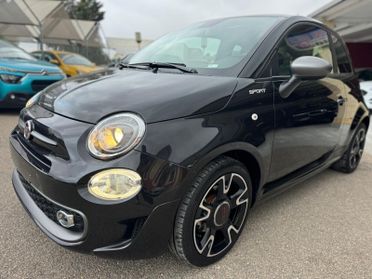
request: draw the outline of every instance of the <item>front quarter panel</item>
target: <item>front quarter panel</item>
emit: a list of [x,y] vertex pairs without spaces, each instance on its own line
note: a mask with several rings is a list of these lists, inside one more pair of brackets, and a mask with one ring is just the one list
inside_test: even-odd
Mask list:
[[[193,176],[210,161],[224,153],[237,150],[249,153],[256,159],[261,170],[261,177],[265,178],[269,172],[274,123],[273,95],[271,82],[256,83],[250,79],[239,79],[236,90],[227,106],[222,110],[216,113],[155,123],[148,125],[145,138],[137,148],[137,150],[190,169],[189,176]],[[258,115],[258,119],[253,118],[254,114]],[[265,183],[262,178],[260,184]],[[266,92],[259,91],[264,88]]]
[[344,136],[342,137],[346,138],[346,142],[344,142],[344,146],[348,146],[348,145],[352,138],[356,130],[362,122],[367,120],[369,124],[368,119],[370,115],[369,110],[365,103],[360,87],[359,82],[356,76],[350,76],[344,79],[343,78],[347,94],[347,98],[346,102],[347,106],[347,113],[345,117],[343,125],[347,127],[346,129],[346,137]]

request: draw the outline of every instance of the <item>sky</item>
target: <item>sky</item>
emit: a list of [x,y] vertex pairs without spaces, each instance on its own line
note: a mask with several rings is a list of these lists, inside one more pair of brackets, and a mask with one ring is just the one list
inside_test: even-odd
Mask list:
[[134,38],[135,31],[141,31],[143,39],[155,39],[169,32],[179,29],[196,22],[214,18],[233,16],[259,14],[307,15],[312,12],[332,1],[333,0],[99,0],[103,3],[105,12],[105,18],[102,24],[104,32],[107,37],[113,37]]

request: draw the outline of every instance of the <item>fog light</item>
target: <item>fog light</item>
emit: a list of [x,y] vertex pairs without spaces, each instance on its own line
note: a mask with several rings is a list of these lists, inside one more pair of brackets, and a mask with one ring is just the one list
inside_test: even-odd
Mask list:
[[139,174],[133,171],[125,169],[110,169],[98,173],[91,178],[88,184],[88,191],[94,196],[101,199],[106,200],[127,200],[137,195],[141,189],[141,178]]

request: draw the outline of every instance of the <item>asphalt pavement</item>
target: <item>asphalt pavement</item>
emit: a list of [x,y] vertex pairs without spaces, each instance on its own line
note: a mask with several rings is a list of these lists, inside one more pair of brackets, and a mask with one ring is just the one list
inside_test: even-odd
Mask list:
[[8,149],[8,135],[17,122],[17,112],[0,112],[0,186],[2,191],[0,195],[0,278],[359,278],[372,278],[372,132],[368,136],[367,150],[359,169],[353,174],[347,175],[328,170],[280,195],[260,205],[252,210],[247,224],[237,244],[225,258],[216,264],[206,268],[195,268],[184,265],[178,261],[168,252],[159,257],[145,260],[127,260],[105,259],[90,255],[81,254],[62,248],[47,238],[30,219],[19,202],[12,188],[11,181],[11,174],[13,167]]

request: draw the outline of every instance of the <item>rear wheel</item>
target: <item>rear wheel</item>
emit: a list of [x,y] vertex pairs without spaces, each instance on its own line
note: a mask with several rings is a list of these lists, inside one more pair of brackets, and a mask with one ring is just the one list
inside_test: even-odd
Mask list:
[[174,231],[173,242],[173,252],[181,259],[195,266],[205,266],[214,263],[226,255],[236,242],[244,226],[252,198],[252,191],[251,180],[248,172],[240,162],[228,157],[222,157],[212,162],[199,173],[186,196],[182,202],[177,214]]
[[367,127],[363,124],[361,124],[353,138],[347,150],[341,159],[335,163],[332,167],[335,170],[346,173],[350,173],[354,172],[357,168],[361,160],[364,151],[366,139],[367,131]]

